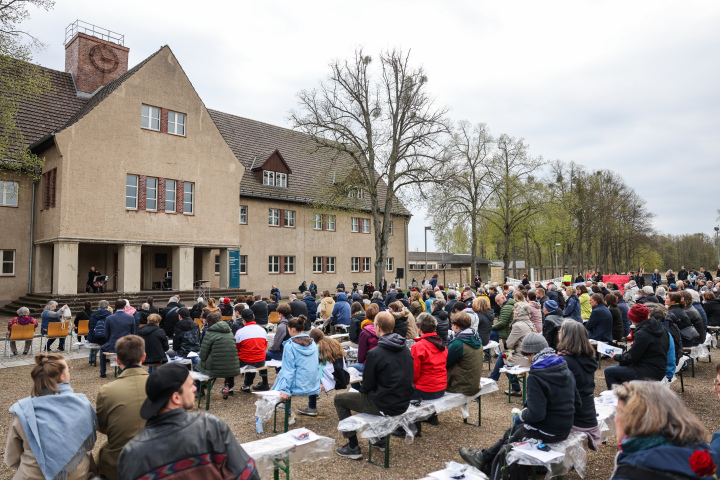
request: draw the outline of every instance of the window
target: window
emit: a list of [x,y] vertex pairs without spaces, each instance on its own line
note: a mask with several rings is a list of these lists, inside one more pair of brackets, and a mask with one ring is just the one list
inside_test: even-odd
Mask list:
[[137,209],[138,205],[138,175],[129,175],[129,173],[126,177],[126,209]]
[[390,221],[389,224],[389,235],[393,235],[393,221]]
[[361,188],[351,188],[348,193],[348,198],[353,198],[362,199],[363,197],[363,189]]
[[351,232],[359,232],[359,219],[354,217],[352,218],[351,219]]
[[242,274],[247,274],[247,256],[242,254],[239,258],[239,273]]
[[328,215],[327,218],[327,230],[330,231],[335,231],[335,215]]
[[188,182],[184,182],[183,210],[183,214],[194,214],[194,183]]
[[220,255],[215,255],[215,275],[219,275],[220,273]]
[[246,206],[240,206],[239,221],[240,224],[242,224],[246,225],[248,222],[248,207]]
[[275,173],[276,180],[275,185],[275,186],[285,188],[287,187],[287,174],[283,173]]
[[280,257],[278,256],[269,256],[269,268],[268,272],[271,273],[280,273]]
[[313,214],[313,229],[316,230],[321,230],[322,228],[322,215],[320,214]]
[[362,233],[370,233],[370,219],[362,219]]
[[158,179],[151,177],[147,177],[146,182],[146,210],[155,211],[157,210],[158,192]]
[[263,171],[263,185],[273,186],[275,185],[274,172],[270,171]]
[[391,257],[386,259],[386,271],[393,271],[394,269],[394,259]]
[[360,257],[351,257],[351,272],[359,272],[360,270]]
[[145,105],[142,105],[141,124],[142,128],[160,131],[160,122],[161,110],[158,108]]
[[318,256],[314,256],[313,259],[313,273],[323,273],[323,257]]
[[335,269],[336,257],[327,257],[326,264],[326,273],[335,273]]
[[363,272],[370,272],[371,270],[371,258],[369,257],[363,257]]
[[0,181],[0,206],[18,206],[18,182]]
[[272,226],[278,226],[280,225],[279,220],[279,210],[277,209],[269,209],[269,225]]
[[165,212],[170,213],[175,213],[176,209],[176,180],[165,180],[165,193],[166,191],[165,200]]
[[295,227],[295,211],[285,210],[284,213],[284,227]]
[[0,258],[2,261],[2,263],[0,271],[0,275],[6,276],[5,275],[9,276],[14,275],[15,254],[15,250],[0,250]]
[[168,114],[168,133],[176,135],[185,136],[185,127],[186,115],[170,111]]
[[284,272],[282,273],[295,273],[295,256],[288,256],[284,257]]

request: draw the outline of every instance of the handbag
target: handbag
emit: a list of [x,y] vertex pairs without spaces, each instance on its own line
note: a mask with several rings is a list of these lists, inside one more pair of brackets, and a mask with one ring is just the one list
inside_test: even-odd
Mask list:
[[699,334],[696,329],[692,326],[688,326],[680,330],[680,333],[683,340],[691,342],[692,341],[696,340],[699,336]]

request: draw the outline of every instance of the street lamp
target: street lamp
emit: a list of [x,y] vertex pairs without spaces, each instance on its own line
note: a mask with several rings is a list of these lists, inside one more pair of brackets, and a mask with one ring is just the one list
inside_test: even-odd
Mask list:
[[[562,245],[560,243],[556,243],[555,246],[555,267],[557,267],[558,263],[558,256],[557,247]],[[556,278],[555,271],[554,269],[553,274],[553,278]]]
[[720,270],[720,241],[717,239],[719,238],[718,236],[720,232],[720,227],[718,226],[717,226],[713,228],[716,232],[716,242],[718,246],[718,263],[719,267],[718,267]]
[[428,271],[427,265],[428,267],[427,248],[427,232],[433,228],[426,225],[425,230],[425,279],[427,280]]

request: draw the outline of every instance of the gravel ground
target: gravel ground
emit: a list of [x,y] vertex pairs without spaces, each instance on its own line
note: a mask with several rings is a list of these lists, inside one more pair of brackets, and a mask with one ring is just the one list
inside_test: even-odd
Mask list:
[[[291,465],[292,478],[297,479],[417,479],[444,467],[444,463],[451,460],[463,462],[457,451],[460,446],[486,447],[495,442],[510,425],[512,407],[502,393],[507,387],[507,380],[504,375],[499,382],[500,391],[483,396],[482,428],[463,424],[459,408],[440,414],[440,426],[423,425],[423,436],[409,446],[395,437],[391,441],[391,468],[387,470],[367,463],[367,443],[361,443],[365,461],[355,461],[338,457],[313,463],[297,463]],[[714,365],[704,359],[696,368],[696,378],[691,378],[688,371],[685,383],[685,393],[680,393],[679,380],[670,387],[682,396],[691,410],[699,416],[711,433],[720,428],[720,419],[716,416],[718,400],[711,388],[715,374]],[[226,401],[222,399],[220,387],[213,390],[210,412],[226,420],[241,443],[267,437],[272,434],[256,435],[254,428],[254,395],[237,393]],[[0,438],[6,439],[10,416],[7,410],[12,403],[29,394],[31,366],[18,366],[0,370],[0,398],[6,407],[0,417]],[[336,428],[338,420],[333,405],[333,392],[321,395],[318,404],[319,415],[315,418],[299,416],[295,426],[307,427],[317,433],[336,439],[337,445],[344,445],[344,440]],[[99,387],[113,379],[100,379],[97,368],[88,365],[86,358],[70,360],[72,385],[75,391],[83,393],[94,403]],[[618,448],[610,441],[598,451],[588,453],[587,479],[608,479],[612,471],[613,460]],[[596,395],[605,389],[604,377],[601,370],[596,375]],[[3,462],[0,468],[0,479],[10,479],[13,473]],[[306,399],[301,397],[294,400],[293,409],[305,406]],[[105,437],[99,433],[95,451],[105,442]],[[577,479],[578,475],[574,472],[564,478]],[[266,432],[271,430],[271,425],[265,425]],[[611,363],[605,361],[603,367]],[[717,354],[717,349],[710,352]]]

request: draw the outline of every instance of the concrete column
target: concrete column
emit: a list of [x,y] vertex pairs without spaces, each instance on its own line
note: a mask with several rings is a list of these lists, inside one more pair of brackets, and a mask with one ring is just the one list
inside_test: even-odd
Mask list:
[[141,245],[137,244],[123,244],[118,246],[118,291],[125,293],[138,293],[141,289]]
[[219,249],[220,263],[220,268],[219,289],[225,289],[229,288],[229,249],[225,248]]
[[53,244],[54,251],[53,260],[53,270],[52,293],[60,295],[77,294],[78,262],[78,248],[79,244],[76,242],[57,242]]
[[53,267],[53,244],[41,244],[34,246],[33,271],[33,293],[51,293],[53,281],[52,275]]
[[202,249],[201,254],[201,265],[200,280],[206,280],[212,282],[214,275],[214,264],[215,266],[213,251],[210,249]]
[[184,247],[174,247],[173,249],[172,268],[173,290],[193,290],[194,247]]

